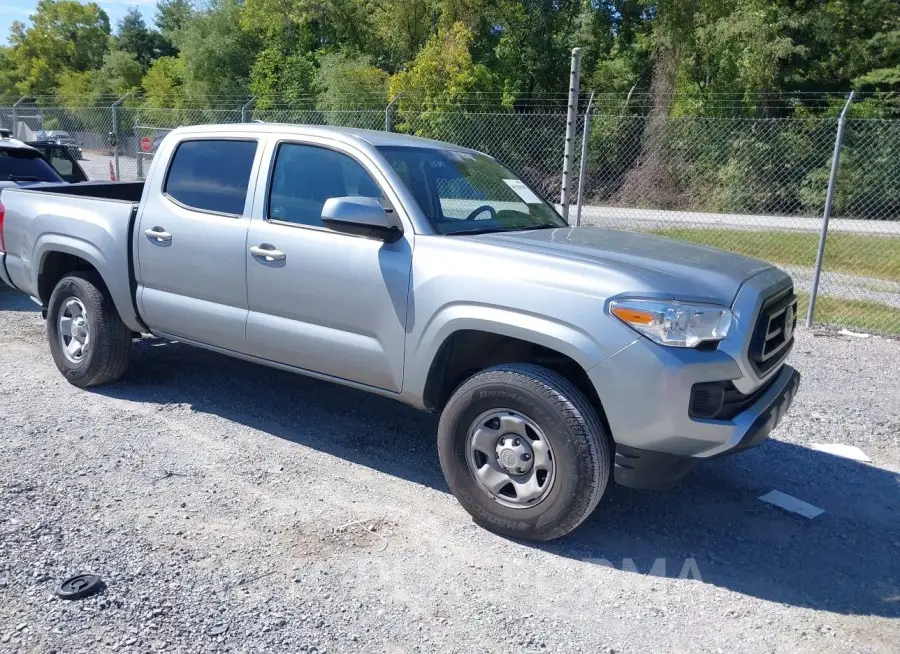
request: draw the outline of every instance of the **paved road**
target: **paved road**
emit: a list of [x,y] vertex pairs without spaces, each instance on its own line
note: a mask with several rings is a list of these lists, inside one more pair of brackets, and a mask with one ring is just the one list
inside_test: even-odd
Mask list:
[[[594,206],[584,206],[582,216],[583,224],[597,225],[618,229],[631,229],[650,230],[677,227],[746,230],[767,230],[813,232],[821,232],[822,218],[711,213],[655,210]],[[860,220],[835,218],[829,221],[829,233],[844,233],[891,236],[900,236],[900,220],[890,221]]]
[[[113,157],[89,151],[84,153],[84,159],[79,162],[89,179],[110,181],[110,163],[114,161]],[[120,156],[119,161],[119,165],[121,181],[133,181],[137,179],[137,161],[135,157],[127,156]],[[144,172],[146,173],[146,166],[150,163],[145,161],[145,168]]]
[[[584,526],[562,541],[539,546],[506,540],[475,527],[445,487],[434,446],[435,418],[391,401],[154,338],[136,343],[133,366],[122,383],[90,391],[77,390],[61,379],[48,354],[38,308],[17,292],[0,293],[0,652],[326,652],[717,652],[896,652],[900,630],[900,377],[883,372],[900,368],[900,342],[799,333],[792,361],[805,376],[797,401],[771,442],[736,457],[706,463],[670,492],[638,492],[613,487]],[[100,573],[109,585],[101,596],[80,602],[59,602],[51,593],[61,577],[84,570]],[[757,500],[774,487],[825,509],[825,514],[810,522]],[[870,466],[809,450],[815,441],[856,444],[875,460]]]

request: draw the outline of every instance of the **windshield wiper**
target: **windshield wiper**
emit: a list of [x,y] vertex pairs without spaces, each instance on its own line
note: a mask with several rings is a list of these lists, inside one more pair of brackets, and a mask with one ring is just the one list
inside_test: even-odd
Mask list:
[[490,233],[502,233],[520,231],[528,231],[542,229],[552,229],[561,228],[557,224],[543,223],[541,224],[523,227],[503,228],[476,228],[468,230],[461,230],[447,233],[446,235],[468,235]]
[[35,176],[23,175],[10,175],[8,179],[14,182],[20,182],[31,181],[36,182],[43,181],[39,177]]
[[466,230],[460,230],[446,233],[445,235],[449,236],[460,235],[469,235],[490,233],[494,233],[498,232],[507,231],[499,228],[493,227],[495,228],[478,228]]
[[506,231],[527,231],[543,229],[556,229],[561,227],[559,225],[547,223],[546,223],[509,230]]

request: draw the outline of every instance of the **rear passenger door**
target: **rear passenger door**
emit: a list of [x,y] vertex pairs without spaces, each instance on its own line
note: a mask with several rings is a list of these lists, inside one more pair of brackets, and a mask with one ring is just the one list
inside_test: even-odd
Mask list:
[[226,138],[187,138],[173,145],[175,152],[158,152],[157,156],[170,161],[167,169],[155,167],[147,183],[152,190],[146,193],[135,237],[136,242],[139,309],[153,332],[240,352],[245,352],[245,327],[248,311],[246,288],[246,239],[252,202],[250,193],[259,165],[261,147],[259,135],[230,135]]

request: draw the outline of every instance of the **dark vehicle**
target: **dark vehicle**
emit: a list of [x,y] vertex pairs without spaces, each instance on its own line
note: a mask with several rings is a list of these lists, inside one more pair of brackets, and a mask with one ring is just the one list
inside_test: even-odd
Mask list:
[[65,179],[45,160],[37,149],[15,139],[10,138],[8,130],[0,130],[0,189],[44,182],[60,183]]
[[75,160],[80,160],[84,159],[82,148],[78,142],[65,131],[55,130],[49,131],[40,131],[36,132],[34,142],[53,144],[65,146]]
[[44,160],[48,162],[59,174],[64,180],[70,183],[78,183],[88,181],[88,177],[77,161],[67,146],[45,141],[32,141],[25,143],[39,151]]

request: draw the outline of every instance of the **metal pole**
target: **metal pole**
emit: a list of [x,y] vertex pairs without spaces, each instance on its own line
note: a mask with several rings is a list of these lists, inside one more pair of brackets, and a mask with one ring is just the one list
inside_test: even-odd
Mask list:
[[624,115],[625,111],[626,111],[631,99],[633,93],[636,87],[636,83],[630,89],[628,93],[625,101],[620,113]]
[[581,226],[581,219],[583,200],[584,183],[587,165],[588,155],[588,145],[590,130],[592,105],[594,97],[594,93],[592,91],[585,114],[581,156],[579,175],[579,183],[575,226]]
[[394,108],[396,104],[399,99],[403,94],[402,90],[390,101],[385,110],[385,126],[384,130],[388,132],[392,132],[392,121]]
[[[12,126],[11,133],[13,138],[18,138],[18,131],[17,124],[18,120],[17,111],[19,105],[26,100],[27,96],[23,96],[17,101],[13,104],[12,109]],[[42,127],[43,130],[43,124]]]
[[581,48],[573,48],[572,52],[569,93],[562,179],[561,200],[562,216],[568,223],[568,218],[570,199],[571,170],[572,166],[574,139],[577,116],[577,112],[580,78],[580,70]]
[[851,91],[839,118],[832,163],[829,179],[816,260],[810,295],[806,325],[809,329],[813,324],[816,300],[824,255],[828,226],[832,210],[835,187],[846,122],[846,115],[854,97],[855,92]]
[[135,122],[134,129],[136,153],[136,175],[137,179],[142,180],[144,179],[143,170],[143,162],[142,155],[139,144],[141,138],[139,128],[139,109],[135,113]]
[[250,117],[250,111],[254,106],[256,101],[256,97],[252,96],[241,108],[241,123],[247,123],[251,122]]
[[118,107],[132,94],[128,93],[117,100],[111,105],[112,129],[114,137],[113,149],[114,163],[114,169],[116,181],[121,181],[120,167],[119,148],[120,135],[119,124]]

